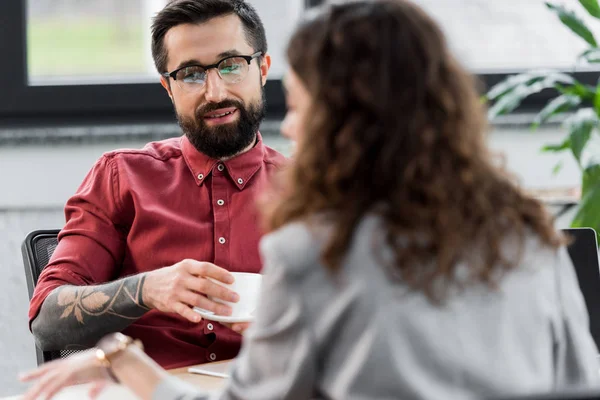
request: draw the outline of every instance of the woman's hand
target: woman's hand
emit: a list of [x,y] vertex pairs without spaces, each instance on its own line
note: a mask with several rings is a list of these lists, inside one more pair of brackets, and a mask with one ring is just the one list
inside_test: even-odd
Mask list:
[[98,396],[107,383],[112,381],[107,369],[101,365],[96,356],[94,351],[86,351],[66,358],[47,363],[32,371],[20,375],[20,380],[24,382],[37,381],[24,396],[22,400],[32,400],[40,398],[49,399],[62,389],[68,386],[84,383],[94,382],[95,384],[90,392],[90,396],[92,399]]

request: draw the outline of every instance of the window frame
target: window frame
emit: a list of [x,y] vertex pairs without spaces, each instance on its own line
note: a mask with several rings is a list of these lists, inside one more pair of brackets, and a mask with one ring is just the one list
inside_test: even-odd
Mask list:
[[[156,83],[123,83],[35,86],[28,85],[27,52],[27,0],[2,0],[0,4],[0,24],[3,28],[3,35],[0,35],[0,48],[6,61],[0,65],[0,73],[3,77],[2,94],[0,98],[0,127],[29,126],[74,125],[80,124],[93,125],[97,124],[166,122],[174,120],[172,104],[157,79]],[[285,101],[281,79],[269,79],[265,86],[269,119],[280,119],[285,114]],[[553,90],[546,90],[525,100],[519,110],[526,112],[538,111],[557,93]],[[483,90],[492,86],[508,76],[523,71],[511,70],[498,72],[477,74],[483,85]],[[578,72],[571,74],[578,80],[589,85],[596,85],[600,71]],[[304,0],[305,8],[321,5],[325,0]]]

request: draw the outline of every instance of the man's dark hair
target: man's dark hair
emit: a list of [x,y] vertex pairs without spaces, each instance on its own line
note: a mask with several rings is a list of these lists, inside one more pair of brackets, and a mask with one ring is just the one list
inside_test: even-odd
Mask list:
[[267,42],[263,24],[254,7],[243,0],[172,0],[154,17],[152,27],[152,53],[155,65],[159,73],[167,72],[166,67],[168,56],[167,50],[164,45],[164,37],[171,28],[186,23],[199,24],[216,17],[231,15],[238,15],[243,25],[247,42],[256,52],[261,51],[264,55],[267,51]]

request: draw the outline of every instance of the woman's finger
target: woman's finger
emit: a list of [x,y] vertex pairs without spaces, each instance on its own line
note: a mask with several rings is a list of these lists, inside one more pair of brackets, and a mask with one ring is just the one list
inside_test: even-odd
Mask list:
[[[43,375],[38,382],[34,384],[34,386],[27,391],[22,400],[36,400],[40,397],[42,393],[46,393],[49,387],[51,382],[57,378],[59,374],[57,370],[50,370],[47,374]],[[46,396],[42,398],[47,398]]]
[[66,371],[60,371],[62,372],[47,383],[44,392],[45,399],[51,400],[60,390],[73,384],[71,377],[71,373]]
[[35,369],[21,373],[19,376],[19,380],[25,382],[37,379],[46,374],[50,370],[56,369],[62,360],[58,360],[56,361],[47,363]]
[[108,381],[98,381],[93,383],[91,388],[89,392],[89,396],[91,400],[95,400],[97,396],[99,396],[102,391],[108,386]]

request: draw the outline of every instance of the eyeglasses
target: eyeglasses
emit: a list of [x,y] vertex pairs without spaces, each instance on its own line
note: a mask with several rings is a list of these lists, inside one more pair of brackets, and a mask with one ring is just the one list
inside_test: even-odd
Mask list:
[[263,52],[257,52],[249,56],[239,55],[227,57],[214,64],[206,66],[196,65],[185,66],[170,72],[166,72],[162,74],[164,77],[171,78],[176,82],[181,89],[190,92],[198,91],[205,86],[208,70],[215,68],[218,74],[223,81],[229,84],[236,84],[244,80],[248,72],[251,61],[256,58],[261,56]]

